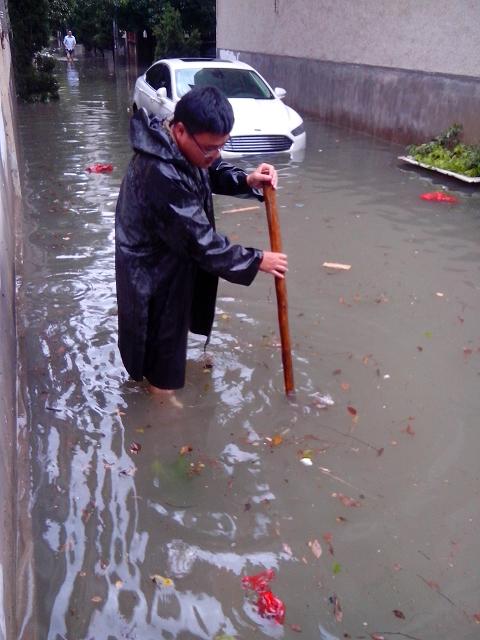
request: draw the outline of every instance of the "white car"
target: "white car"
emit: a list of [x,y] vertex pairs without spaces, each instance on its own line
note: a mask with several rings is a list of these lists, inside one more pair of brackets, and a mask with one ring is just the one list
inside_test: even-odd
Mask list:
[[282,102],[286,94],[285,90],[281,88],[272,89],[266,81],[250,66],[241,62],[210,59],[163,59],[156,62],[136,81],[133,98],[133,111],[143,107],[148,113],[164,117],[171,115],[178,100],[194,86],[214,85],[224,92],[233,107],[235,121],[231,136],[221,155],[231,157],[245,154],[289,152],[294,159],[302,159],[306,143],[306,135],[303,121],[299,114]]

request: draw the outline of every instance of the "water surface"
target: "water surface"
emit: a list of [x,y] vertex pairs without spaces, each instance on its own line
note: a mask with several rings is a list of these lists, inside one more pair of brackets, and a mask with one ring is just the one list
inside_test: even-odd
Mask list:
[[[19,280],[22,388],[27,413],[23,431],[31,456],[28,495],[33,541],[31,618],[39,638],[47,640],[269,638],[398,638],[474,640],[479,634],[474,616],[480,612],[477,558],[480,554],[478,482],[480,191],[398,165],[399,147],[356,133],[307,120],[308,150],[303,164],[271,156],[280,171],[279,203],[284,244],[289,256],[288,293],[297,395],[295,403],[284,398],[273,281],[261,273],[249,289],[222,282],[210,349],[214,368],[204,367],[202,339],[191,336],[183,411],[162,407],[125,373],[118,353],[114,269],[114,210],[120,182],[131,153],[127,139],[130,78],[95,60],[60,68],[61,98],[57,104],[22,106],[19,115],[24,164],[24,261]],[[268,248],[265,210],[233,211],[257,203],[217,196],[218,229],[245,245]],[[268,568],[277,572],[270,589],[286,603],[284,626],[259,616],[253,595],[243,590],[240,578]],[[424,202],[418,195],[445,186],[460,198],[458,206]],[[95,162],[113,162],[112,174],[87,174],[84,167]],[[351,264],[349,271],[325,269],[324,261]],[[248,157],[239,163],[249,169],[257,161]]]

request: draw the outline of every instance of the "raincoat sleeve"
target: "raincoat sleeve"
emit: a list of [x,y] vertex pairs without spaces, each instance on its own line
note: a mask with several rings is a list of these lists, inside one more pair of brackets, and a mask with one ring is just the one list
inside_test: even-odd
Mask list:
[[263,255],[263,251],[231,243],[227,237],[215,231],[204,210],[199,195],[183,181],[170,178],[159,172],[156,178],[156,188],[149,193],[149,206],[154,218],[152,224],[155,228],[155,232],[172,251],[185,259],[191,259],[206,271],[237,284],[249,285],[257,275]]
[[209,169],[209,175],[212,192],[221,195],[228,195],[246,198],[257,198],[263,201],[262,191],[250,188],[247,183],[247,176],[246,172],[222,160],[217,160]]

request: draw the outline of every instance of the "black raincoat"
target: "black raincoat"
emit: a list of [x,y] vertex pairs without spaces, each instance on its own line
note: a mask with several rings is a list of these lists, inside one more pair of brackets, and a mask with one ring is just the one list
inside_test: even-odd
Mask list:
[[240,284],[249,285],[257,274],[262,256],[262,251],[233,244],[224,236],[215,231],[212,192],[249,198],[258,195],[247,185],[245,172],[219,160],[207,170],[196,168],[181,154],[164,125],[158,118],[150,118],[142,108],[132,117],[130,133],[134,154],[122,183],[116,209],[116,276],[119,326],[119,346],[123,362],[130,376],[136,380],[147,378],[150,383],[160,388],[177,389],[184,386],[188,330],[209,337],[214,319],[218,277]]

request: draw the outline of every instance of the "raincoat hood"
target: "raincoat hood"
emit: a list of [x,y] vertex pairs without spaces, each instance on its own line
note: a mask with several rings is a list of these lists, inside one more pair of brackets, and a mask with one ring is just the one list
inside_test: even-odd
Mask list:
[[156,116],[149,116],[146,110],[143,108],[137,111],[130,120],[130,139],[133,149],[137,152],[145,153],[159,158],[167,162],[172,162],[175,164],[188,165],[187,161],[181,153],[169,133],[165,126],[165,121],[160,119]]

